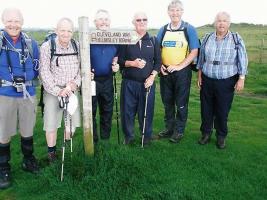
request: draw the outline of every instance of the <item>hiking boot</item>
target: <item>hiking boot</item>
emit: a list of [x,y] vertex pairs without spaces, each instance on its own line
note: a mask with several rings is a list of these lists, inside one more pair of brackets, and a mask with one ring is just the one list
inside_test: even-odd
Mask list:
[[158,136],[160,137],[158,138],[170,138],[172,136],[173,132],[172,130],[164,130],[160,132],[159,132]]
[[174,132],[170,139],[168,140],[171,142],[176,143],[180,142],[183,136],[184,135],[177,132]]
[[204,145],[210,142],[210,135],[208,134],[203,134],[199,140],[198,139],[198,143],[201,145]]
[[130,145],[134,143],[134,138],[125,138],[123,144],[126,145]]
[[9,187],[11,184],[10,175],[10,171],[8,170],[0,170],[0,189],[4,189]]
[[55,163],[56,159],[57,161],[57,156],[55,151],[51,151],[53,152],[48,152],[48,160],[49,164],[51,164]]
[[216,145],[218,149],[224,149],[226,146],[225,142],[225,138],[219,137],[217,139]]
[[24,157],[22,164],[22,168],[25,172],[26,171],[36,174],[39,172],[39,168],[36,158],[34,156],[30,156],[32,157],[26,158]]

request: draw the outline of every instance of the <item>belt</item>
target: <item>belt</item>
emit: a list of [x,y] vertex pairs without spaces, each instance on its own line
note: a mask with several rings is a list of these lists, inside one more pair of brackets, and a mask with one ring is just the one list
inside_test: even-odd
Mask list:
[[207,64],[218,65],[233,65],[236,63],[234,62],[228,62],[214,61],[206,61]]
[[[6,80],[0,79],[0,87],[13,86],[14,86],[14,82],[11,82]],[[28,81],[25,81],[24,85],[27,86],[35,86],[39,85],[39,81],[37,80],[32,80]]]

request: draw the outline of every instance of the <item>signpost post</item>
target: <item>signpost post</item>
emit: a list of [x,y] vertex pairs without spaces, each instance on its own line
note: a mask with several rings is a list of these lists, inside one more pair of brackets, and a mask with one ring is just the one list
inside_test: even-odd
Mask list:
[[92,113],[92,103],[91,82],[91,75],[90,48],[90,44],[136,44],[140,38],[135,31],[131,30],[123,30],[117,29],[104,31],[96,30],[89,31],[89,23],[87,17],[79,17],[79,39],[80,49],[81,65],[82,87],[82,92],[83,122],[84,144],[85,154],[91,156],[94,154],[93,132]]

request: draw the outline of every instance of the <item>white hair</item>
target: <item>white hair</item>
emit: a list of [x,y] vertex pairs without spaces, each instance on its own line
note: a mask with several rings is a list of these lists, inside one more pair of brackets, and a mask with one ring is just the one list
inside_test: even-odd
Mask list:
[[6,16],[10,13],[14,12],[15,13],[17,14],[22,24],[23,24],[24,21],[23,16],[21,12],[18,8],[11,8],[13,7],[4,9],[3,13],[2,14],[2,22],[5,23]]
[[74,25],[72,20],[66,17],[64,17],[60,19],[57,23],[57,30],[59,28],[62,22],[67,21],[71,26],[72,30],[74,30]]
[[184,9],[183,4],[180,0],[172,0],[168,6],[168,10],[169,10],[174,7],[177,8],[179,8],[183,10]]
[[99,9],[96,13],[95,16],[95,20],[101,18],[99,17],[103,14],[107,15],[108,19],[110,19],[110,16],[108,11],[103,9]]
[[135,21],[137,17],[141,15],[146,17],[147,19],[147,16],[145,12],[143,11],[137,11],[139,12],[135,12],[133,18],[133,23]]
[[230,24],[231,20],[230,14],[224,11],[220,11],[222,12],[218,12],[215,17],[214,22],[215,24],[217,22],[219,17],[221,16],[225,16]]

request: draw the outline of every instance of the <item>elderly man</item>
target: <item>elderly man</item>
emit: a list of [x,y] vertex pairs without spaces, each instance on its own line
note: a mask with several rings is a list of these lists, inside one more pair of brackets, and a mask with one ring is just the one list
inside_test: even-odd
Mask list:
[[[91,66],[94,73],[94,79],[96,83],[96,96],[93,96],[92,100],[93,112],[93,130],[94,142],[96,143],[98,142],[97,123],[96,119],[97,107],[99,107],[100,125],[100,138],[104,140],[108,140],[110,136],[112,121],[114,92],[113,87],[113,82],[112,75],[119,70],[119,65],[117,65],[117,46],[113,45],[105,44],[96,45],[92,44],[90,48]],[[97,11],[94,22],[97,30],[106,31],[110,28],[110,17],[108,11],[102,9]]]
[[201,46],[200,53],[200,57],[196,68],[199,68],[198,75],[198,85],[200,89],[201,111],[201,117],[202,121],[200,129],[202,133],[202,136],[199,140],[199,144],[204,145],[210,141],[213,127],[215,128],[216,132],[217,140],[216,144],[219,149],[225,149],[225,139],[228,132],[227,121],[234,95],[234,91],[241,91],[244,87],[245,76],[247,73],[247,67],[248,63],[246,49],[243,41],[238,33],[233,33],[229,31],[230,25],[230,15],[225,12],[219,12],[216,16],[214,24],[216,31],[206,35]]
[[[121,100],[121,119],[122,127],[125,137],[124,144],[131,144],[134,140],[134,125],[136,112],[138,114],[138,118],[140,131],[142,131],[144,125],[143,122],[145,110],[146,108],[146,123],[144,133],[144,144],[146,145],[150,143],[152,134],[152,125],[154,109],[155,89],[154,80],[160,69],[161,62],[160,55],[160,48],[158,42],[154,37],[150,37],[147,31],[147,25],[148,19],[145,13],[139,12],[135,14],[132,22],[137,33],[141,38],[136,45],[127,45],[122,47],[119,54],[119,63],[122,68]],[[147,106],[145,105],[146,99],[146,92],[149,92],[147,99]]]
[[[81,83],[81,79],[79,67],[80,65],[76,47],[71,41],[74,29],[72,21],[68,18],[63,18],[58,21],[56,30],[57,36],[54,41],[57,48],[52,59],[50,50],[51,41],[47,41],[41,46],[40,53],[40,76],[44,89],[44,129],[46,132],[46,137],[48,149],[48,159],[50,163],[54,162],[56,159],[56,148],[57,130],[61,125],[63,110],[64,109],[59,107],[59,99],[69,97],[74,94],[73,93],[77,95],[77,90]],[[72,112],[71,121],[69,115],[64,119],[66,127],[65,126],[64,138],[69,141],[72,134],[75,132],[75,128],[80,126],[80,112],[79,106],[73,114]]]
[[24,157],[23,159],[22,166],[24,170],[34,173],[38,172],[37,162],[33,154],[33,131],[36,119],[35,90],[34,78],[35,80],[38,75],[38,65],[39,53],[37,43],[33,40],[29,38],[21,31],[23,23],[23,17],[20,11],[15,8],[8,8],[3,11],[2,16],[2,21],[4,25],[4,29],[0,34],[0,42],[1,46],[0,51],[0,113],[0,188],[5,188],[9,187],[11,183],[10,176],[10,167],[9,163],[10,157],[10,146],[11,136],[15,135],[18,127],[21,135],[21,149]]
[[196,30],[193,26],[188,23],[183,21],[182,17],[184,10],[182,2],[178,0],[173,0],[168,7],[168,14],[171,20],[171,22],[160,29],[157,36],[162,48],[162,61],[160,81],[160,88],[162,101],[165,109],[165,122],[166,130],[159,133],[159,137],[164,138],[170,138],[170,142],[178,143],[182,138],[184,134],[188,112],[188,105],[192,73],[190,65],[198,53],[199,43]]

